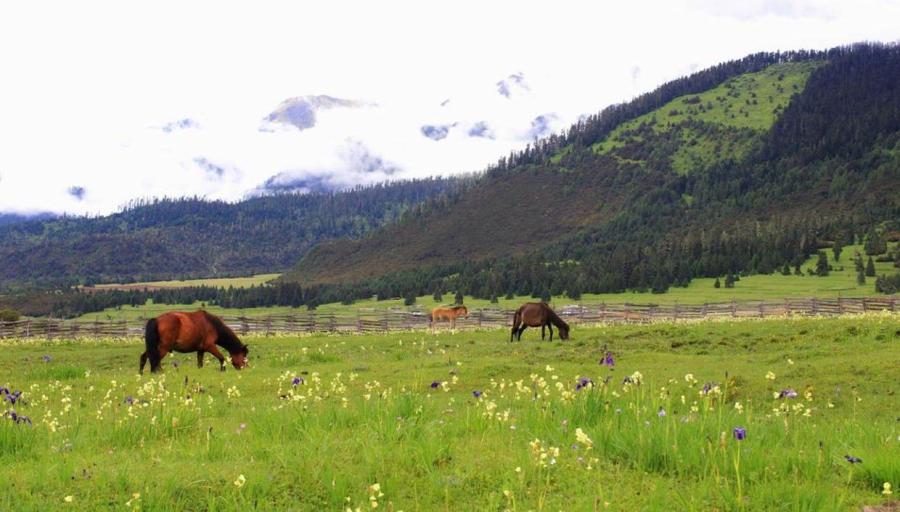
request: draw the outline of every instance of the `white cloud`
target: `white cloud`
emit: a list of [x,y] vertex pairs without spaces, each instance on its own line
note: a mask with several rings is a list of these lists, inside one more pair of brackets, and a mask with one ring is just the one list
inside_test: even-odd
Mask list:
[[[196,195],[237,200],[275,176],[314,175],[331,184],[385,175],[393,178],[476,171],[529,141],[533,121],[542,114],[555,113],[554,131],[613,102],[621,102],[689,71],[762,50],[821,48],[863,40],[897,41],[900,6],[896,0],[854,2],[798,0],[785,3],[760,0],[737,4],[695,0],[619,3],[565,1],[551,5],[537,2],[465,2],[437,5],[422,2],[234,3],[217,1],[133,3],[117,2],[17,2],[0,9],[0,211],[107,212],[135,197]],[[318,95],[358,100],[378,106],[356,109],[337,108],[316,111],[314,128],[260,132],[260,121],[286,99]],[[354,147],[396,169],[391,173],[360,173]],[[421,135],[422,125],[451,127],[438,142]],[[490,137],[469,136],[474,127],[488,126]],[[498,94],[498,81],[512,87],[509,98]],[[84,194],[70,194],[71,187],[83,187]]]

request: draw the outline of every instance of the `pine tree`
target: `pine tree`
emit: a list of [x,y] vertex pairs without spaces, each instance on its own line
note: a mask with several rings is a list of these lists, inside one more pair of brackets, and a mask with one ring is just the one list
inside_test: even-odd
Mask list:
[[734,279],[733,275],[730,273],[726,275],[724,284],[725,288],[734,288]]
[[404,297],[404,305],[409,306],[413,306],[416,302],[416,294],[413,292],[408,292]]
[[863,270],[861,268],[857,270],[857,284],[860,285],[864,285],[866,282],[865,274]]
[[721,284],[719,279],[718,276],[715,280],[714,284],[714,288],[718,289],[721,288]]
[[881,233],[874,229],[871,229],[867,235],[864,245],[864,250],[867,255],[876,255],[881,254],[887,251],[887,245],[885,240]]
[[873,258],[869,256],[866,266],[865,271],[865,275],[868,277],[874,277],[876,274]]
[[834,243],[832,248],[834,256],[834,260],[836,261],[840,261],[840,257],[842,250],[843,247],[840,239],[836,239]]
[[540,300],[543,302],[548,303],[550,302],[552,298],[551,294],[549,290],[545,288],[541,293],[540,296]]
[[440,303],[443,299],[442,294],[440,290],[438,290],[434,292],[433,297],[434,301],[438,303]]
[[490,299],[490,303],[495,304],[499,303],[499,300],[497,295],[495,294],[493,294]]
[[461,291],[457,291],[455,295],[455,303],[458,305],[463,305],[464,299],[464,297]]
[[818,257],[815,270],[815,274],[820,277],[826,277],[829,273],[829,268],[827,256],[824,251],[818,251]]
[[781,270],[781,274],[785,276],[787,276],[791,275],[791,272],[790,267],[788,263],[785,263]]

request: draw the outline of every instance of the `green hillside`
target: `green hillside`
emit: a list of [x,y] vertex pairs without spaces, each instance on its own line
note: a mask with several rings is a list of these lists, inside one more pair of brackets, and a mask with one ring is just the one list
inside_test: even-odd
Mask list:
[[836,240],[843,244],[895,237],[900,233],[900,151],[900,110],[884,107],[900,104],[900,49],[896,46],[858,45],[816,53],[760,54],[717,66],[668,84],[629,103],[612,107],[499,162],[471,189],[454,201],[425,204],[405,219],[359,240],[320,244],[281,278],[317,290],[317,303],[368,297],[424,296],[436,291],[460,290],[475,297],[541,295],[554,296],[680,290],[696,280],[731,274],[772,274],[787,264],[793,268]]
[[644,162],[631,158],[645,142],[651,140],[656,144],[661,139],[677,146],[670,158],[674,170],[681,174],[705,168],[724,159],[740,160],[750,152],[753,146],[772,125],[794,95],[802,92],[809,75],[823,63],[814,61],[774,64],[759,72],[740,75],[704,92],[682,96],[653,111],[622,124],[603,140],[594,144],[591,148],[599,154],[609,154],[623,162]]

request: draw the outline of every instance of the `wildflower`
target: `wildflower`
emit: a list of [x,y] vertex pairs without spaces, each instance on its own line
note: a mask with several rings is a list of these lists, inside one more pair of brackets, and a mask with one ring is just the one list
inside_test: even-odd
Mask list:
[[235,486],[239,488],[243,486],[246,482],[246,479],[243,474],[239,474],[235,481],[233,482]]
[[686,382],[691,386],[697,382],[693,374],[689,373],[684,376],[685,383]]
[[745,439],[746,435],[746,429],[741,427],[735,427],[733,430],[733,435],[736,440],[741,441]]
[[589,386],[593,387],[593,381],[589,378],[585,377],[581,377],[578,381],[578,383],[576,386],[576,391]]
[[432,389],[436,389],[441,386],[442,383],[439,381],[433,381],[430,386]]
[[658,414],[658,417],[662,418],[666,416],[666,412],[664,408],[662,407],[660,407],[657,414]]
[[862,459],[849,455],[845,455],[844,457],[847,462],[851,464],[863,463],[862,462],[864,461]]
[[28,416],[18,415],[15,411],[11,410],[7,414],[14,423],[19,424],[26,423],[30,426],[33,426],[32,420]]
[[883,489],[882,494],[886,496],[892,495],[892,487],[890,483],[888,482],[884,482],[883,485]]
[[483,394],[483,392],[478,390],[474,390],[472,393],[473,397],[477,399],[481,397]]
[[734,408],[738,414],[741,414],[743,411],[743,405],[739,402],[735,402],[734,407]]
[[72,503],[74,500],[74,496],[70,495],[64,497],[64,502],[68,503]]
[[615,363],[613,355],[610,351],[607,351],[604,357],[604,358],[599,361],[599,364],[607,366],[611,368],[615,366]]
[[51,361],[52,359],[53,358],[49,355],[43,355],[41,359],[42,359],[42,361],[46,363]]
[[11,393],[7,390],[4,388],[5,392],[6,391],[5,395],[5,399],[10,402],[11,405],[15,405],[18,400],[20,399],[21,395],[21,391],[16,391]]
[[576,438],[579,443],[584,444],[587,448],[591,448],[593,444],[592,440],[585,434],[581,428],[576,428],[575,435],[576,433]]
[[775,374],[771,371],[768,371],[765,377],[768,380],[772,380],[773,382],[776,378]]
[[291,382],[292,386],[296,387],[297,386],[304,383],[304,379],[301,377],[295,376],[292,380]]
[[133,397],[132,396],[128,396],[124,399],[124,403],[128,404],[129,405],[133,405],[134,401]]
[[787,361],[788,365],[794,365],[794,361],[792,359],[788,358]]
[[787,389],[782,390],[779,394],[777,398],[795,398],[799,395],[798,394],[795,390],[791,388],[787,388]]

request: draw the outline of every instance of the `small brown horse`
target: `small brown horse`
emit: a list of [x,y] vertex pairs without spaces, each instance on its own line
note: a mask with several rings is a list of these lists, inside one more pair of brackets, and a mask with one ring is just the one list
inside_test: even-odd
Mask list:
[[458,306],[448,307],[437,307],[432,310],[429,316],[430,325],[432,329],[434,329],[434,325],[437,320],[449,320],[451,329],[455,328],[455,320],[460,317],[468,318],[468,312],[467,307],[463,305]]
[[205,352],[209,352],[219,360],[221,370],[225,371],[225,358],[218,349],[217,345],[224,347],[230,354],[233,367],[239,370],[247,365],[248,347],[241,342],[237,336],[220,318],[200,309],[194,312],[168,312],[148,321],[145,330],[146,351],[140,356],[140,373],[142,373],[149,357],[152,372],[159,372],[162,358],[172,351],[184,353],[197,352],[198,367],[202,367]]
[[541,326],[542,330],[542,340],[544,339],[545,333],[545,327],[549,328],[551,342],[553,338],[553,326],[557,327],[559,331],[559,335],[562,340],[567,340],[569,337],[569,325],[564,321],[545,303],[540,303],[527,303],[519,307],[514,315],[510,341],[511,342],[515,339],[519,341],[524,330],[528,327],[534,327]]

